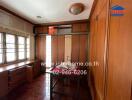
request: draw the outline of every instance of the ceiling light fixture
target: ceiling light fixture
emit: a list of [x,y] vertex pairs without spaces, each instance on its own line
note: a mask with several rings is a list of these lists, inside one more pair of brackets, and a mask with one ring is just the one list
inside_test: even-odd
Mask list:
[[35,16],[38,18],[43,18],[40,16]]
[[80,3],[76,3],[72,4],[69,10],[70,13],[74,15],[77,15],[84,11],[85,8],[84,4]]

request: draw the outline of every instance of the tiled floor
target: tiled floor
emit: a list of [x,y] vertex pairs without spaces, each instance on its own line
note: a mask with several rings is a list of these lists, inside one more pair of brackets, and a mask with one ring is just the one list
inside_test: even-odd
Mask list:
[[[42,75],[36,79],[30,84],[27,84],[23,85],[17,89],[13,91],[13,92],[9,94],[8,99],[9,100],[50,100],[50,78],[49,74],[44,74],[46,75]],[[73,93],[76,91],[76,87],[75,83],[74,85],[69,84],[65,86],[63,84],[63,88],[60,87],[62,86],[60,82],[58,86],[57,84],[56,90],[63,91],[71,93]],[[80,100],[91,100],[89,91],[88,87],[85,87],[81,86],[80,93],[80,98],[81,96]],[[61,95],[54,94],[53,96],[53,100],[73,100],[73,98],[66,96],[59,96]]]

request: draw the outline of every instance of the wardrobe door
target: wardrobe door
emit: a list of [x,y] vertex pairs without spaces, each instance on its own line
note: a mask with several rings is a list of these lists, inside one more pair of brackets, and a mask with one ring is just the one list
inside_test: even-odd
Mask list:
[[79,57],[79,61],[83,63],[85,63],[87,60],[87,45],[88,41],[87,43],[88,39],[88,36],[86,35],[80,35],[80,44]]
[[58,61],[58,36],[51,36],[51,51],[52,59],[52,63],[55,65]]
[[[104,99],[105,95],[105,90],[106,82],[105,84],[106,74],[106,68],[107,70],[106,61],[106,51],[107,45],[106,47],[107,41],[107,30],[108,26],[107,24],[108,12],[107,7],[108,9],[108,1],[106,0],[99,0],[96,6],[96,9],[93,14],[91,19],[91,23],[90,30],[91,28],[90,37],[90,60],[92,63],[97,62],[97,63],[96,67],[95,65],[92,66],[90,72],[91,70],[91,77],[90,75],[91,79],[91,84],[92,88],[90,87],[94,92],[94,100],[106,100]],[[103,4],[102,5],[102,6],[99,5]]]
[[125,16],[111,16],[110,21],[110,28],[109,45],[109,50],[108,67],[108,83],[107,96],[107,100],[131,100],[131,91],[132,73],[132,18],[132,0],[111,0],[111,4],[114,5],[120,5],[125,8],[124,15]]
[[79,60],[79,40],[80,42],[79,36],[81,35],[72,35],[72,50],[71,57],[72,55],[71,59],[72,57],[72,62],[78,62]]
[[106,70],[107,69],[106,62],[106,54],[107,44],[106,46],[107,42],[107,29],[108,27],[107,22],[108,12],[107,8],[108,8],[107,2],[106,2],[103,9],[101,10],[99,15],[97,15],[96,24],[96,28],[95,37],[96,41],[95,46],[96,46],[95,53],[95,62],[99,63],[95,66],[93,66],[94,68],[95,81],[97,97],[95,98],[98,98],[100,100],[106,100],[104,99],[105,97],[105,91],[106,81],[105,83],[106,77],[106,73],[107,75]]
[[58,63],[64,62],[65,48],[65,35],[62,35],[58,36]]
[[44,35],[40,35],[36,37],[36,58],[40,60],[45,62],[46,54],[46,36]]

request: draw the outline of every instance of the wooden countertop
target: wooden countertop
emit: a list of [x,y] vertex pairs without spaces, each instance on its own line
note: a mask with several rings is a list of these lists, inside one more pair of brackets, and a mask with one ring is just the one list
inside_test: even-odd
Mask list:
[[17,68],[21,67],[21,66],[30,64],[35,62],[35,60],[27,60],[29,61],[25,61],[18,63],[9,65],[2,67],[0,67],[0,73],[6,71]]

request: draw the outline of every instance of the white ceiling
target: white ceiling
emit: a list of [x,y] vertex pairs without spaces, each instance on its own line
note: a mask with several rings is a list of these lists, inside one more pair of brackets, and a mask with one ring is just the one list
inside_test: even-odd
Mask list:
[[[54,22],[67,21],[79,20],[88,19],[92,6],[94,0],[0,0],[0,4],[6,8],[10,10],[32,22],[37,24],[46,23]],[[69,13],[69,10],[70,6],[74,3],[83,3],[85,6],[85,11],[78,15],[73,15]],[[35,16],[40,16],[43,18],[38,18]]]

